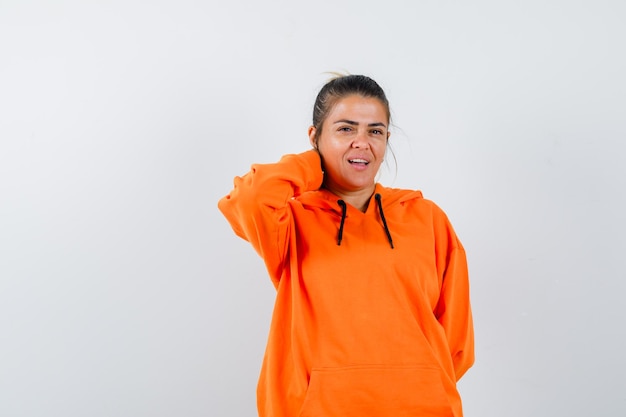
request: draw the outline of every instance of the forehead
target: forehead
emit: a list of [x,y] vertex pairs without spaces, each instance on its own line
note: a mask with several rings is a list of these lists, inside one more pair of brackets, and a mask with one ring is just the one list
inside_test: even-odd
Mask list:
[[386,107],[379,99],[372,97],[365,97],[358,95],[351,95],[346,97],[338,99],[329,113],[328,118],[331,123],[337,120],[346,119],[358,122],[360,121],[370,123],[388,123],[388,115]]

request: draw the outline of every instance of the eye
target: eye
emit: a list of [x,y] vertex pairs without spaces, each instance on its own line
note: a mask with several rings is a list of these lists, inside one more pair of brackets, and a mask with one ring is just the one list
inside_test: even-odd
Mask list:
[[373,129],[372,132],[373,134],[378,135],[382,135],[385,133],[382,130],[378,129]]
[[348,132],[352,131],[352,127],[348,126],[343,126],[338,128],[338,131],[343,132]]

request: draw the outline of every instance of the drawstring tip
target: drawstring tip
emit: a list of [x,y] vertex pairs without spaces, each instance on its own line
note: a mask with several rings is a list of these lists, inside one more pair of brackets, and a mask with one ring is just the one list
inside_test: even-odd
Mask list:
[[338,234],[337,241],[337,245],[340,246],[341,244],[343,232],[344,224],[347,212],[347,208],[346,204],[343,200],[339,200],[338,199],[337,204],[341,207],[342,211],[341,219]]
[[379,212],[384,228],[387,237],[390,245],[391,249],[394,249],[393,241],[384,215],[382,204],[382,198],[381,194],[377,193],[376,192],[375,197],[378,206]]

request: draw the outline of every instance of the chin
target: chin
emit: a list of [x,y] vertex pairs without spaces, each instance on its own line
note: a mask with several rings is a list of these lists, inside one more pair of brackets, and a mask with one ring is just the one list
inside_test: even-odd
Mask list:
[[367,181],[369,182],[362,182],[354,183],[350,184],[350,188],[354,191],[359,191],[374,187],[376,182],[372,181]]

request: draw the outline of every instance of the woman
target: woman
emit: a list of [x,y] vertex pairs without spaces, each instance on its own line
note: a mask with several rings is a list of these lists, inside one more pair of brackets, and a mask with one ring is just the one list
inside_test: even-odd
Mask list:
[[389,135],[390,109],[384,92],[376,82],[366,76],[350,75],[332,79],[319,92],[308,134],[313,149],[296,155],[286,155],[276,164],[255,164],[247,175],[235,178],[233,190],[218,205],[237,235],[250,242],[265,262],[277,292],[269,338],[258,386],[258,408],[260,417],[337,417],[462,416],[461,401],[455,384],[474,362],[473,333],[465,252],[445,214],[418,191],[385,188],[374,180],[386,152]]

